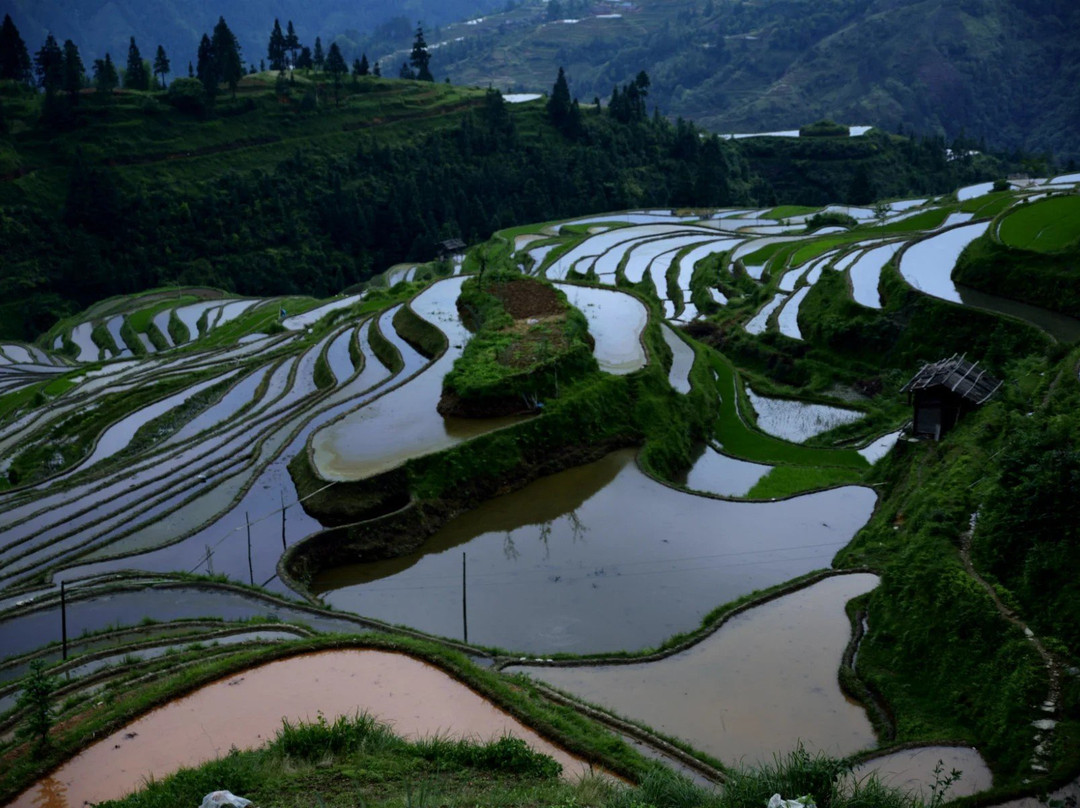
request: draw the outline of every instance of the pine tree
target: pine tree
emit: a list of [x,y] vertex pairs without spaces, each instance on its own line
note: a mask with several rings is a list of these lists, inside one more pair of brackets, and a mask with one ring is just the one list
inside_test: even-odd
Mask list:
[[145,91],[149,89],[150,78],[133,35],[130,39],[127,62],[124,78],[124,84],[125,88]]
[[212,101],[217,95],[220,82],[220,74],[216,64],[215,52],[209,36],[204,33],[198,48],[195,75],[203,85],[208,100]]
[[244,75],[244,69],[240,54],[240,47],[235,37],[227,25],[223,17],[219,17],[219,22],[215,25],[211,42],[217,68],[218,80],[227,84],[235,99],[237,84]]
[[42,47],[35,55],[34,60],[36,73],[39,85],[44,88],[47,95],[51,95],[60,90],[63,84],[63,52],[51,33],[47,37]]
[[78,94],[82,87],[85,77],[85,69],[77,47],[69,38],[64,44],[64,52],[63,89],[68,95],[72,103],[77,103]]
[[368,59],[365,52],[363,53],[358,65],[359,69],[358,75],[363,76],[368,75],[370,70],[369,65]]
[[424,38],[422,26],[418,23],[412,49],[409,60],[415,74],[416,79],[424,81],[434,81],[433,75],[430,71],[429,66],[431,56],[427,48]]
[[291,67],[296,65],[298,53],[301,47],[292,21],[290,19],[287,24],[287,30],[283,44],[284,50],[290,54],[289,63]]
[[335,41],[330,46],[326,62],[326,70],[330,74],[334,88],[335,100],[335,104],[339,104],[339,93],[341,86],[343,77],[348,74],[348,68],[338,45]]
[[298,57],[295,65],[297,69],[305,69],[309,70],[313,68],[313,63],[311,51],[306,45],[300,49],[300,53]]
[[170,62],[162,45],[158,45],[153,67],[153,72],[155,76],[160,76],[161,82],[161,90],[166,88],[165,76],[170,72]]
[[95,60],[93,70],[95,86],[98,93],[102,95],[111,95],[112,91],[119,85],[119,77],[114,64],[111,59],[110,54],[106,53],[104,59]]
[[407,62],[403,62],[399,71],[399,78],[413,80],[417,78],[415,73]]
[[325,65],[325,58],[321,43],[321,39],[316,36],[312,59],[315,67],[317,70],[322,71]]
[[281,28],[279,20],[275,18],[273,28],[270,37],[268,47],[268,58],[271,70],[279,71],[284,68],[286,60],[286,40]]
[[568,119],[571,111],[571,96],[563,67],[560,66],[552,92],[547,104],[547,110],[549,118],[556,127],[561,129]]
[[33,77],[31,60],[25,44],[20,35],[9,14],[5,14],[3,22],[0,28],[0,79],[6,79],[19,82],[30,83]]
[[380,65],[377,60],[373,66],[372,75],[377,78],[381,78],[382,75]]

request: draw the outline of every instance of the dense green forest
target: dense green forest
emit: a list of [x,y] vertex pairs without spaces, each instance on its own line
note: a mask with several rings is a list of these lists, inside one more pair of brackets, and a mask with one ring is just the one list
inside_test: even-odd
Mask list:
[[1020,163],[982,155],[949,161],[944,140],[872,134],[866,137],[732,142],[706,136],[692,124],[648,114],[649,78],[644,73],[622,87],[623,102],[604,108],[567,103],[507,105],[499,93],[437,83],[385,78],[327,68],[246,75],[226,68],[232,35],[221,19],[199,60],[198,78],[174,80],[166,89],[134,89],[125,69],[121,88],[103,60],[95,60],[95,87],[85,78],[64,78],[63,66],[75,44],[54,45],[54,78],[40,68],[41,51],[34,51],[45,94],[11,78],[0,85],[0,237],[4,245],[2,328],[7,337],[33,337],[64,315],[104,297],[169,284],[209,284],[244,294],[331,294],[369,278],[395,262],[433,258],[438,241],[455,236],[474,243],[511,224],[642,206],[695,207],[787,203],[816,204],[948,191],[964,182],[1000,176]]

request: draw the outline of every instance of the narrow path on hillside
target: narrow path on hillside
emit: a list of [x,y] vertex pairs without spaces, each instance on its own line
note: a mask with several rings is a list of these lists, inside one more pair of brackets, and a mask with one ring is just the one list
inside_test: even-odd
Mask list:
[[996,591],[975,569],[971,557],[972,529],[960,534],[960,557],[967,572],[988,594],[995,607],[1005,620],[1021,629],[1042,659],[1046,668],[1049,682],[1047,696],[1040,708],[1047,716],[1032,723],[1037,730],[1031,765],[1033,771],[1041,774],[1047,771],[1047,756],[1046,751],[1056,722],[1055,718],[1060,700],[1060,691],[1061,669],[1060,663],[1028,626],[1001,600]]

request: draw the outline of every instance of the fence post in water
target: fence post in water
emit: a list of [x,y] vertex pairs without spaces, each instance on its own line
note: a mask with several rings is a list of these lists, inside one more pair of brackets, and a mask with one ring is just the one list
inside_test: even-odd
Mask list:
[[247,554],[249,569],[249,581],[252,586],[254,585],[253,568],[251,548],[251,541],[250,518],[248,512],[245,510],[245,517],[247,533]]
[[462,586],[463,608],[463,628],[464,642],[468,643],[467,614],[467,600],[466,577],[466,553],[462,552]]
[[66,610],[66,597],[65,582],[61,580],[61,605],[62,627],[62,657],[66,662],[68,655],[67,631]]

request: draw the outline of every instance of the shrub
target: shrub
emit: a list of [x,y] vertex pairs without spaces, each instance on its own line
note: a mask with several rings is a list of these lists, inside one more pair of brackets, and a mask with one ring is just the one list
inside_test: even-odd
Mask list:
[[171,83],[165,98],[166,102],[181,112],[200,115],[206,112],[207,106],[207,98],[204,87],[198,79],[190,78],[178,78]]

